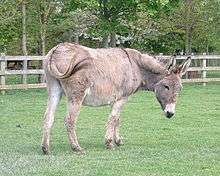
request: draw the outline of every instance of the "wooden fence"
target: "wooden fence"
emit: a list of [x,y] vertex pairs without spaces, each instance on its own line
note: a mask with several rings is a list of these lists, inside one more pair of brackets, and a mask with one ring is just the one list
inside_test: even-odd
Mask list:
[[[27,76],[30,75],[44,75],[44,70],[42,69],[28,69],[28,61],[42,61],[44,58],[44,56],[6,56],[3,54],[1,54],[0,59],[0,89],[3,94],[5,93],[5,90],[19,89],[40,88],[45,88],[46,84],[43,82],[32,84],[28,84],[27,80]],[[211,82],[220,81],[220,75],[219,78],[207,78],[207,75],[206,77],[208,71],[220,71],[220,67],[214,66],[216,67],[211,67],[207,65],[207,60],[220,60],[220,55],[194,55],[196,56],[192,56],[192,60],[200,60],[202,64],[198,67],[190,67],[188,71],[189,72],[197,72],[201,73],[201,77],[200,78],[192,79],[187,78],[181,80],[186,83],[199,82],[203,83],[205,86],[207,82]],[[22,77],[22,83],[20,84],[8,85],[6,84],[6,80],[8,75],[21,75]],[[11,70],[7,69],[7,62],[10,61],[19,61],[23,62],[22,67],[22,69],[18,70]],[[176,60],[183,60],[187,58],[184,56],[178,56],[177,55]],[[160,56],[162,55],[158,56],[164,59],[170,58],[169,57],[171,56]]]
[[[220,60],[220,55],[208,55],[204,54],[202,55],[195,55],[191,56],[192,60],[196,60],[201,62],[200,66],[196,67],[194,66],[190,66],[190,67],[187,71],[186,77],[182,79],[182,82],[185,83],[203,83],[204,87],[208,82],[219,82],[220,80],[220,66],[209,66],[206,61],[217,60],[219,64]],[[207,78],[207,72],[214,71],[215,71],[219,72],[219,76],[216,78]],[[194,72],[201,73],[201,74],[200,78],[192,78],[194,79],[188,78],[187,74]],[[177,55],[176,60],[182,60],[186,59],[186,56],[178,56]],[[164,59],[169,59],[170,57],[171,56],[167,56],[161,55],[157,57],[161,57]]]
[[[30,75],[44,75],[44,71],[41,67],[41,69],[28,69],[28,61],[42,61],[44,58],[44,56],[6,56],[3,54],[1,54],[0,61],[0,89],[3,95],[5,92],[5,90],[20,89],[39,88],[44,88],[46,87],[46,83],[43,82],[31,84],[28,84],[27,80],[27,76]],[[22,82],[21,84],[7,85],[6,82],[6,77],[10,75],[21,75],[22,77]],[[11,70],[7,69],[7,63],[11,61],[18,61],[22,62],[22,69],[16,70]]]

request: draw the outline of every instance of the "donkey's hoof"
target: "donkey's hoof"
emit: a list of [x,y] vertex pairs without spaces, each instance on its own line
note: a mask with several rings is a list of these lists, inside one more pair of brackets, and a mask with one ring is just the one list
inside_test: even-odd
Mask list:
[[49,154],[49,150],[48,147],[44,146],[42,146],[42,148],[43,154],[48,155]]
[[81,155],[85,155],[86,153],[87,152],[83,149],[80,150],[79,151],[78,149],[77,154]]
[[72,146],[72,150],[78,154],[81,155],[85,155],[86,153],[86,151],[82,148],[77,146],[76,148],[76,146]]
[[112,139],[106,139],[105,144],[106,148],[112,150],[110,149],[114,149],[114,145]]
[[120,146],[124,144],[121,138],[117,139],[115,139],[115,144],[118,146]]
[[78,148],[75,150],[78,155],[85,155],[86,153],[86,151],[82,148]]

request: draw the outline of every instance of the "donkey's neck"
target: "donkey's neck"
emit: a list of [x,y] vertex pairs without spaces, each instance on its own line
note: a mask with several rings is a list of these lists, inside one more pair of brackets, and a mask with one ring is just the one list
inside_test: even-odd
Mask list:
[[154,91],[155,85],[167,75],[164,73],[154,73],[150,71],[142,69],[141,71],[142,79],[142,83],[140,87],[141,91],[142,90]]
[[142,79],[142,83],[140,89],[145,90],[154,91],[155,85],[166,76],[167,71],[165,67],[154,58],[151,56],[145,55],[141,55],[141,57],[136,61],[138,61],[137,63],[139,67]]
[[151,56],[146,54],[142,54],[139,52],[135,50],[130,49],[126,49],[126,52],[128,56],[128,58],[132,58],[135,63],[136,63],[138,68],[140,71],[142,83],[141,84],[139,87],[139,90],[147,90],[154,91],[155,84],[165,77],[166,73],[167,72],[165,67],[160,63],[159,64],[158,60]]

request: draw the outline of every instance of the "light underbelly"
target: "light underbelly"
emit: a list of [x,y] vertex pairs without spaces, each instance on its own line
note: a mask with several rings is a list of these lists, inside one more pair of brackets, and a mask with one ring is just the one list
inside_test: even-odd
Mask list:
[[116,101],[119,97],[120,96],[116,96],[118,95],[112,91],[101,91],[96,89],[95,91],[93,88],[88,88],[87,90],[86,88],[85,95],[85,99],[84,97],[83,105],[90,106],[100,106],[109,105]]
[[102,98],[104,97],[99,97],[95,96],[87,95],[84,100],[83,103],[83,105],[88,106],[100,106],[109,105],[113,103],[113,99],[108,97]]

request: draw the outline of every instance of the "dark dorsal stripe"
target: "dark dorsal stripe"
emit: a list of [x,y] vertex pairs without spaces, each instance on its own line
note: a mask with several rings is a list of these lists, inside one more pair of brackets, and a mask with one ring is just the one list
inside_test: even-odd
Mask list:
[[131,65],[132,65],[131,59],[128,53],[125,48],[121,48],[122,52],[123,50],[127,56],[127,58],[128,58]]

